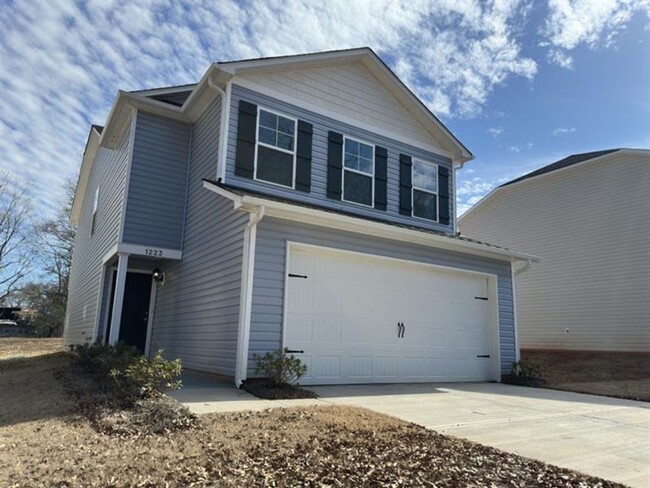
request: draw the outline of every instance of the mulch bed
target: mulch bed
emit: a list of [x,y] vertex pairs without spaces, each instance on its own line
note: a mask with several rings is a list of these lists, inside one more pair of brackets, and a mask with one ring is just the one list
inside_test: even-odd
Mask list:
[[244,390],[259,398],[271,400],[294,399],[309,399],[318,398],[318,395],[312,391],[303,388],[299,386],[285,383],[279,384],[264,378],[246,379],[241,386]]

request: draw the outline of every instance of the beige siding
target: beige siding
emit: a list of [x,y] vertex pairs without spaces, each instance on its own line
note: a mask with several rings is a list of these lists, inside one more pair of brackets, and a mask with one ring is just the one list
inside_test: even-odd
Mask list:
[[303,102],[323,108],[334,113],[390,132],[396,139],[407,138],[431,146],[442,147],[424,127],[416,121],[414,116],[396,100],[394,95],[374,77],[372,73],[358,61],[351,63],[267,73],[254,75],[248,74],[239,77],[289,97],[296,103]]
[[460,228],[464,235],[538,255],[543,260],[517,278],[518,314],[521,348],[650,351],[650,154],[613,153],[602,159],[552,173],[500,190],[460,221]]

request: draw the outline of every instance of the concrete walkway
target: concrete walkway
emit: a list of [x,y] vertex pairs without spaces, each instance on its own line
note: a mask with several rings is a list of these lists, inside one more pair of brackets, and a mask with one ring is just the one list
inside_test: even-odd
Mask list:
[[650,487],[650,404],[646,403],[559,391],[518,387],[493,383],[459,384],[378,385],[313,387],[320,400],[267,401],[258,399],[225,383],[218,383],[213,380],[192,377],[185,379],[185,387],[173,395],[197,413],[219,412],[313,405],[354,405],[400,418],[446,434],[464,438],[507,451],[607,479],[638,487]]

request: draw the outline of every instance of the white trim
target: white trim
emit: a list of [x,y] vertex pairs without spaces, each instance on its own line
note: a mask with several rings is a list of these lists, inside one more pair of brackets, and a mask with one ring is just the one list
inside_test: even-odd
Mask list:
[[99,329],[99,323],[101,315],[101,311],[102,299],[105,292],[105,284],[107,268],[103,263],[101,267],[100,280],[100,284],[98,296],[95,316],[95,320],[93,334],[93,342],[97,341],[98,337]]
[[[297,143],[298,119],[264,107],[257,105],[257,112],[255,138],[254,165],[253,180],[283,188],[295,189],[296,178],[297,154]],[[272,150],[276,150],[283,153],[292,155],[292,185],[290,186],[258,178],[257,174],[258,164],[258,150],[259,146]],[[293,146],[293,151],[288,150],[259,141],[260,119],[260,111],[264,111],[271,114],[293,121],[294,125]]]
[[113,304],[111,299],[111,295],[113,283],[113,275],[116,268],[115,266],[104,266],[104,267],[109,274],[108,284],[108,288],[107,290],[108,294],[107,301],[107,306],[104,312],[103,322],[104,324],[104,328],[102,336],[102,344],[106,344],[108,341],[107,332],[108,334],[108,318]]
[[250,325],[252,305],[252,299],[254,271],[255,266],[256,242],[257,225],[264,215],[264,207],[260,207],[256,213],[251,213],[249,217],[249,223],[245,226],[244,235],[240,299],[237,346],[235,368],[235,385],[239,388],[247,376],[250,333]]
[[221,117],[220,138],[220,143],[218,152],[217,175],[217,179],[221,178],[222,182],[225,178],[227,161],[227,147],[228,145],[231,103],[232,86],[232,82],[228,81],[225,88],[225,100],[222,96],[221,105]]
[[134,95],[140,95],[146,97],[177,93],[181,93],[185,92],[192,91],[197,87],[197,84],[189,84],[187,85],[182,85],[175,87],[165,87],[161,88],[147,89],[130,92],[128,92]]
[[[412,183],[411,188],[411,198],[412,206],[411,217],[422,221],[439,223],[439,205],[440,201],[439,196],[439,178],[438,174],[439,164],[431,162],[418,158],[412,158],[411,173],[411,179]],[[414,192],[415,190],[433,195],[436,197],[436,219],[434,220],[421,217],[415,215]],[[416,187],[414,177],[414,168],[416,162],[433,166],[435,170],[436,191],[434,192],[424,188]]]
[[[374,204],[375,202],[375,184],[376,162],[376,157],[375,152],[376,148],[375,144],[367,142],[361,139],[343,134],[342,157],[342,171],[341,194],[341,201],[369,208],[375,208]],[[345,199],[345,175],[346,171],[353,172],[371,178],[371,200],[370,204],[366,204]],[[345,153],[346,140],[348,139],[363,145],[370,146],[372,149],[372,174],[346,167],[345,162],[346,151]]]
[[[146,258],[180,260],[182,257],[182,251],[177,249],[173,249],[154,246],[131,244],[121,242],[111,247],[102,259],[102,263],[105,264],[109,261],[114,258],[115,255],[121,252],[123,253],[127,253],[133,256]],[[147,250],[159,251],[163,254],[152,254]]]
[[457,174],[457,170],[460,168],[452,161],[452,168],[451,172],[452,182],[452,193],[453,191],[452,200],[452,209],[453,213],[452,228],[453,233],[456,234],[458,233],[458,223],[457,204],[458,200],[456,192],[457,188],[457,180],[456,182]]
[[513,307],[513,316],[514,330],[515,352],[515,358],[516,362],[520,362],[520,346],[518,329],[517,308],[516,280],[516,275],[513,263],[511,263],[511,284]]
[[[146,357],[150,357],[151,339],[153,328],[154,319],[158,284],[153,278],[151,279],[152,283],[150,293],[150,301],[148,313],[147,328],[144,353]],[[152,274],[150,270],[149,272],[150,276]]]
[[417,244],[469,254],[483,256],[506,261],[517,260],[538,262],[539,258],[532,255],[452,238],[428,232],[410,229],[394,225],[301,206],[247,195],[237,195],[211,182],[204,182],[203,187],[233,201],[234,207],[243,211],[255,212],[258,207],[265,206],[266,215],[273,217],[318,225],[358,233]]
[[119,259],[118,258],[117,277],[112,307],[111,326],[108,341],[109,345],[114,345],[119,341],[119,337],[121,322],[121,317],[127,272],[128,268],[129,255],[126,253],[118,253]]
[[414,139],[402,136],[396,137],[395,133],[328,109],[299,99],[290,97],[277,91],[243,78],[238,77],[231,82],[241,87],[249,89],[261,94],[292,105],[296,107],[322,115],[338,122],[342,122],[387,138],[391,140],[401,142],[416,148],[437,154],[451,159],[453,155],[448,151],[441,147],[433,145],[428,145]]
[[283,309],[281,347],[285,348],[288,294],[288,274],[290,270],[290,259],[291,251],[295,249],[302,249],[318,251],[322,253],[347,254],[354,256],[361,256],[367,258],[387,261],[414,267],[420,267],[481,277],[487,279],[488,302],[490,306],[490,316],[489,320],[490,334],[490,359],[492,363],[492,381],[501,382],[501,350],[499,318],[498,275],[494,274],[461,268],[399,258],[333,247],[310,244],[294,241],[287,241],[285,251],[284,298]]
[[131,120],[130,145],[128,154],[125,179],[124,190],[121,205],[121,211],[119,227],[118,243],[123,243],[124,235],[125,226],[128,195],[130,184],[131,175],[135,141],[138,110],[133,108]]

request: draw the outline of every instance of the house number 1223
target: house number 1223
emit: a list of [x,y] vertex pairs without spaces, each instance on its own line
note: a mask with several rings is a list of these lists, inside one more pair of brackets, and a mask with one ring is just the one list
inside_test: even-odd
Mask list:
[[145,255],[150,256],[161,257],[163,256],[163,252],[161,249],[157,249],[145,248]]

